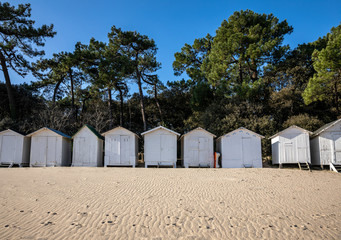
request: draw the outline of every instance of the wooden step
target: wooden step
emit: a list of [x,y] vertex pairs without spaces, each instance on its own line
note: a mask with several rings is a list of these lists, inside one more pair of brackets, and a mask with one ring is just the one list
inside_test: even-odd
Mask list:
[[298,162],[298,167],[299,165],[300,170],[306,170],[311,171],[311,169],[309,163],[305,162],[306,163],[302,163]]

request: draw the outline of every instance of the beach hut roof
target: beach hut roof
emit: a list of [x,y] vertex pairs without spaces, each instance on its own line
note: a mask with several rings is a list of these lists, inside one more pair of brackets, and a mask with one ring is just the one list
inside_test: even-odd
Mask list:
[[241,131],[241,130],[246,131],[253,135],[257,136],[261,138],[263,138],[265,137],[261,135],[245,128],[244,127],[240,127],[240,128],[234,130],[226,134],[221,136],[221,137],[218,138],[218,140],[223,137],[226,136],[230,135],[236,132]]
[[139,138],[139,136],[135,133],[123,127],[119,126],[115,128],[114,128],[103,133],[100,135],[105,136],[107,134],[108,134],[119,129],[122,129],[127,131],[133,134]]
[[17,132],[11,129],[7,129],[7,130],[2,131],[1,130],[0,135],[3,134],[5,134],[7,132],[11,132],[17,135],[24,136],[26,135]]
[[87,124],[86,124],[76,132],[72,137],[73,138],[84,128],[86,127],[95,135],[100,139],[104,140],[103,136],[98,132],[97,132],[95,128]]
[[71,137],[57,130],[47,127],[44,127],[40,129],[27,135],[29,137],[30,137],[44,130],[48,130],[53,132],[63,137],[71,139]]
[[314,131],[312,135],[313,137],[318,135],[322,133],[330,128],[334,126],[341,121],[341,119],[337,119],[339,120],[336,120],[332,122],[326,124],[321,127],[315,131]]
[[271,139],[277,137],[279,135],[280,135],[290,129],[294,128],[300,130],[300,131],[308,133],[310,135],[313,133],[305,129],[299,127],[295,125],[293,125],[288,128],[281,131],[270,137],[268,138]]
[[176,132],[166,128],[162,126],[161,126],[154,128],[145,132],[141,133],[142,136],[146,134],[150,133],[159,129],[162,129],[167,131],[178,136],[180,136],[180,134]]
[[181,138],[182,138],[187,135],[193,132],[194,131],[199,131],[197,130],[201,131],[205,131],[204,132],[209,134],[210,135],[214,138],[217,136],[204,129],[200,127],[197,128],[196,128],[182,135]]

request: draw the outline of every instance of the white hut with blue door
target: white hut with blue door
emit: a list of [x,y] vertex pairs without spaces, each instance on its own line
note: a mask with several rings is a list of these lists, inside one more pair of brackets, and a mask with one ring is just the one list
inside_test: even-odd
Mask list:
[[177,140],[180,134],[173,131],[162,126],[160,126],[145,132],[141,134],[144,138],[144,159],[146,169],[149,165],[160,166],[162,165],[167,166],[171,166],[176,167],[177,159]]
[[134,167],[137,165],[138,157],[138,136],[134,133],[122,127],[117,127],[113,129],[106,132],[102,134],[105,138],[104,162],[104,166],[130,166]]
[[291,164],[306,163],[310,165],[311,161],[309,136],[313,133],[309,131],[294,125],[270,137],[271,141],[272,149],[272,164]]
[[261,139],[265,137],[256,133],[245,128],[241,127],[222,136],[217,139],[216,150],[218,152],[221,154],[221,162],[222,168],[243,168],[247,167],[258,168],[262,168],[262,160]]
[[100,167],[103,166],[103,142],[104,138],[91,126],[86,124],[73,136],[73,151],[72,166],[96,167]]
[[0,165],[7,165],[10,167],[14,165],[25,166],[29,166],[30,150],[31,138],[25,136],[10,129],[0,132]]
[[213,139],[217,136],[199,127],[181,136],[181,145],[182,161],[183,159],[182,165],[187,168],[190,167],[214,167],[214,144]]
[[70,166],[71,162],[71,137],[61,132],[47,127],[44,127],[26,136],[31,137],[31,142],[30,165],[32,167],[37,166],[41,166],[45,167],[50,166]]
[[312,134],[310,142],[311,146],[311,156],[313,165],[331,165],[329,164],[337,165],[341,165],[341,119],[334,121],[323,126],[317,130]]

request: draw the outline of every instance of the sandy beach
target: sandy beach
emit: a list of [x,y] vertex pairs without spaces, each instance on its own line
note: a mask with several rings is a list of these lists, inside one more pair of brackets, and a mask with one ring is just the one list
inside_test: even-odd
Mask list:
[[112,168],[68,168],[28,168],[0,169],[1,180],[0,191],[0,239],[213,239],[341,239],[341,175],[330,171],[300,171],[296,169],[220,169]]

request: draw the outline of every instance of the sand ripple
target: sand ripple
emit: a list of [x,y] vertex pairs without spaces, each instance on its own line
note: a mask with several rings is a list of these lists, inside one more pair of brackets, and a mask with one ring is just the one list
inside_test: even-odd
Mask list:
[[341,175],[327,171],[313,171],[312,173],[287,169],[215,169],[99,168],[25,168],[23,169],[0,169],[1,180],[0,191],[0,239],[265,239],[341,239],[339,223],[341,218]]

